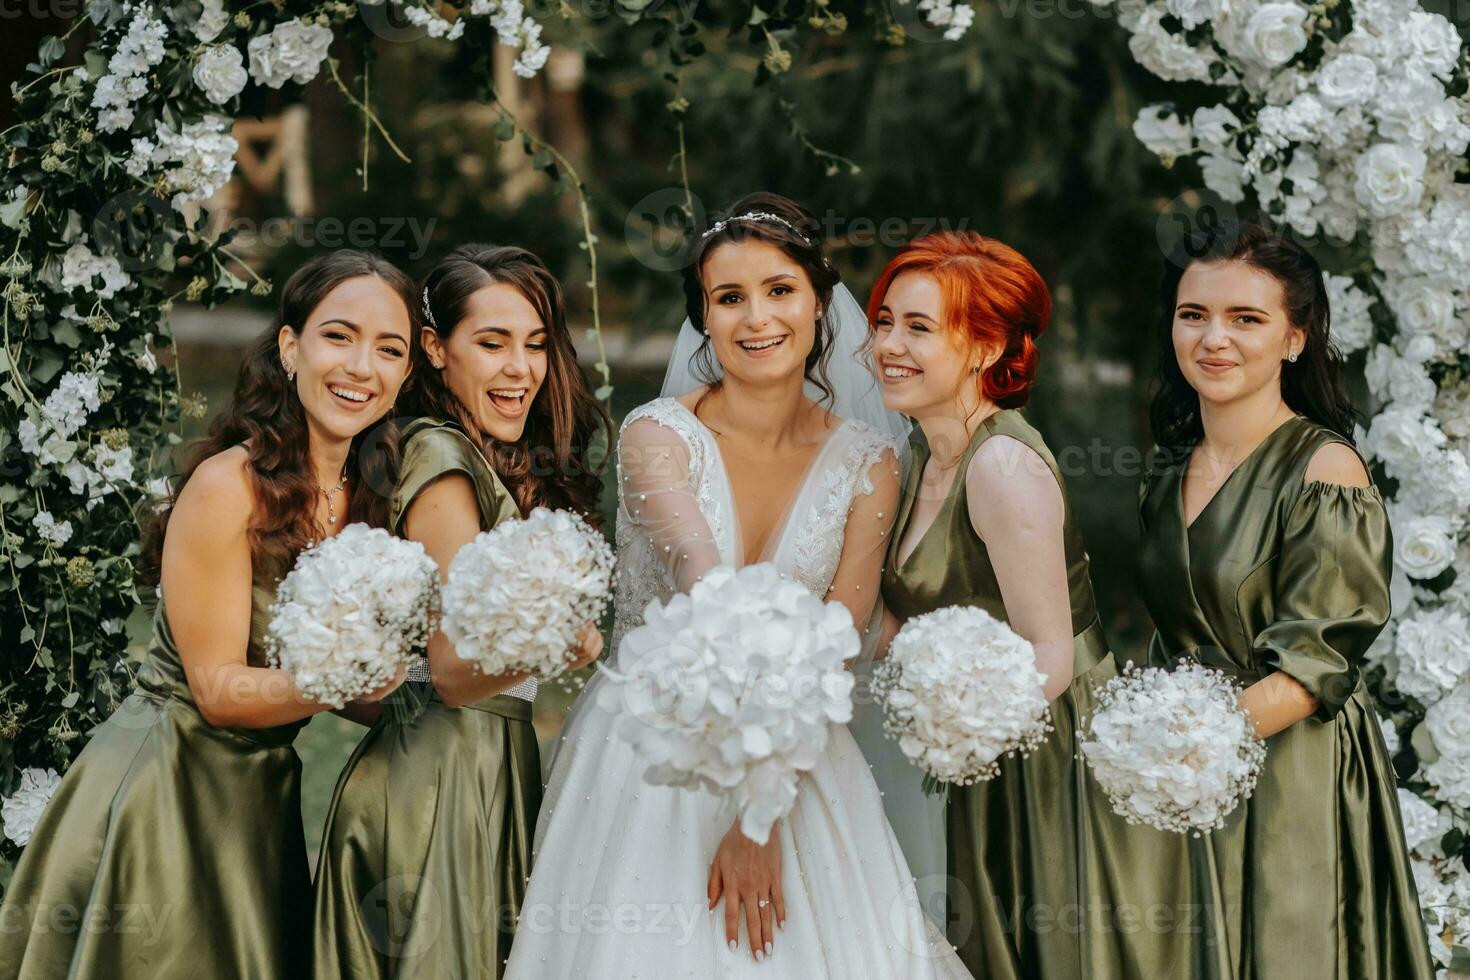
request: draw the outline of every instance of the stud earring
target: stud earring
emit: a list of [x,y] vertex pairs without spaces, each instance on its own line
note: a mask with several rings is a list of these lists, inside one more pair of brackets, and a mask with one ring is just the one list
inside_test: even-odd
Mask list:
[[1298,353],[1294,350],[1289,353],[1288,358],[1288,362],[1295,363],[1298,359]]

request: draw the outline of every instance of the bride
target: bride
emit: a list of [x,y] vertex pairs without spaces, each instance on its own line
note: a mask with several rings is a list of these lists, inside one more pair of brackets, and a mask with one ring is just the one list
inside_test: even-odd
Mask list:
[[[666,381],[664,396],[628,414],[619,441],[618,580],[611,666],[616,670],[617,646],[650,602],[687,589],[712,567],[768,561],[827,601],[846,605],[860,631],[870,625],[899,488],[896,428],[876,405],[871,424],[827,412],[822,403],[859,404],[863,399],[833,391],[824,368],[834,353],[852,360],[866,335],[866,320],[816,242],[802,233],[816,222],[795,203],[776,194],[743,197],[695,243],[684,281],[689,317]],[[645,784],[635,752],[614,734],[614,716],[597,705],[600,674],[586,688],[563,725],[536,833],[535,859],[506,972],[507,978],[657,978],[770,977],[884,980],[969,977],[951,948],[921,913],[910,874],[866,762],[846,727],[835,725],[819,763],[802,777],[796,803],[762,846],[750,841],[713,794]],[[859,369],[848,388],[876,388],[870,375]],[[694,386],[690,355],[705,384]]]

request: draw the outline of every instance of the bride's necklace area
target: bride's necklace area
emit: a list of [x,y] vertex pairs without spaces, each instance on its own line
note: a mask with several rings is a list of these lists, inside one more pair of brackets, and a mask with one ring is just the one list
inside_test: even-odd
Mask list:
[[333,496],[347,485],[347,476],[344,468],[340,481],[330,491],[318,484],[317,488],[326,499],[328,511],[328,522],[331,526],[337,523],[337,515],[333,503]]

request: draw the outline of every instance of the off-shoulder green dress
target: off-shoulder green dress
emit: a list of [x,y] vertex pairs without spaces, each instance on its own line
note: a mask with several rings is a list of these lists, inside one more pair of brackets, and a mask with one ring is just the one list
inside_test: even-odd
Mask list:
[[1391,532],[1379,490],[1305,481],[1307,465],[1318,449],[1344,439],[1305,418],[1294,417],[1275,430],[1236,468],[1191,525],[1185,526],[1180,485],[1187,463],[1151,473],[1141,494],[1143,596],[1157,628],[1148,657],[1158,667],[1194,660],[1226,671],[1246,686],[1278,670],[1297,680],[1318,699],[1316,713],[1268,739],[1265,767],[1252,796],[1229,817],[1225,827],[1190,842],[1187,870],[1194,901],[1211,915],[1205,943],[1218,952],[1208,975],[1243,980],[1426,980],[1434,975],[1399,813],[1394,774],[1373,706],[1359,674],[1359,660],[1386,624],[1390,612]]
[[[135,691],[97,728],[61,782],[24,849],[0,910],[0,977],[30,980],[153,980],[168,976],[251,980],[310,976],[310,876],[300,813],[300,761],[291,743],[306,720],[268,729],[223,728],[208,724],[195,705],[161,599],[155,611],[152,644],[137,674]],[[247,664],[266,667],[263,644],[280,569],[259,578],[252,592]]]
[[[359,744],[341,774],[327,816],[316,879],[315,961],[318,980],[381,978],[497,978],[507,956],[530,868],[534,828],[542,793],[541,768],[530,700],[507,692],[459,709],[446,706],[426,683],[427,706],[414,722],[404,723],[387,710]],[[400,475],[389,505],[392,529],[398,534],[413,500],[436,479],[455,473],[468,476],[476,489],[482,531],[519,516],[515,502],[474,443],[456,425],[433,419],[418,419],[406,427]]]
[[[1077,756],[1076,735],[1094,700],[1094,688],[1118,673],[1098,618],[1083,540],[1068,502],[1063,530],[1074,636],[1073,684],[1050,705],[1055,730],[1027,758],[1005,758],[996,777],[978,784],[950,787],[947,807],[948,933],[970,972],[987,980],[1134,980],[1191,980],[1195,975],[1192,947],[1169,940],[1174,918],[1189,915],[1176,867],[1184,858],[1183,843],[1127,824],[1113,814],[1105,797]],[[973,434],[950,493],[930,526],[902,563],[897,556],[929,454],[921,435],[914,438],[914,461],[902,499],[882,582],[884,604],[901,620],[951,605],[975,606],[1006,622],[1007,610],[989,553],[970,522],[964,475],[973,456],[991,436],[1006,435],[1034,450],[1056,479],[1066,501],[1065,481],[1046,443],[1018,410],[1003,410],[987,418]]]

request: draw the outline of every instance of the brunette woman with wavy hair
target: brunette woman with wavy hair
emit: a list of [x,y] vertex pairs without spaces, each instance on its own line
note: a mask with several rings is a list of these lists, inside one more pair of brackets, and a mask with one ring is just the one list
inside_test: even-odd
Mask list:
[[[283,288],[277,323],[249,350],[232,401],[197,451],[159,522],[152,545],[161,583],[151,648],[137,675],[137,689],[95,733],[64,778],[23,854],[4,898],[0,975],[120,980],[199,975],[213,978],[308,977],[302,950],[309,937],[310,881],[300,813],[299,761],[291,741],[311,716],[328,708],[300,694],[287,672],[267,666],[263,641],[276,586],[304,547],[338,532],[349,521],[373,520],[386,510],[374,482],[387,462],[371,449],[373,427],[387,415],[408,372],[415,327],[412,281],[383,259],[345,250],[310,261]],[[396,680],[363,700],[386,696]],[[142,920],[118,917],[141,909]]]
[[1186,840],[1189,859],[1177,865],[1190,907],[1210,910],[1194,977],[1425,980],[1434,975],[1401,817],[1394,769],[1360,665],[1391,616],[1392,531],[1381,494],[1353,445],[1353,408],[1347,397],[1342,358],[1330,341],[1330,309],[1321,267],[1306,249],[1265,224],[1252,221],[1207,229],[1181,241],[1164,266],[1158,326],[1161,375],[1152,415],[1162,459],[1142,486],[1140,585],[1157,630],[1147,654],[1152,667],[1201,662],[1234,678],[1267,757],[1254,791],[1217,831]]
[[[317,881],[315,957],[318,976],[497,977],[506,958],[524,892],[542,786],[537,737],[531,722],[537,680],[528,674],[484,675],[437,632],[405,693],[415,693],[417,703],[386,713],[358,747],[340,778],[327,822]],[[597,430],[609,425],[575,361],[560,285],[536,255],[514,246],[463,245],[431,269],[421,294],[424,331],[405,408],[417,416],[404,430],[403,457],[389,509],[389,526],[401,536],[420,542],[445,574],[459,549],[479,533],[540,506],[574,510],[596,523],[598,475],[586,459]],[[573,668],[595,659],[603,644],[594,624],[588,623],[573,654]],[[412,880],[394,876],[399,868],[413,868]]]
[[[970,231],[921,237],[903,248],[880,274],[869,303],[873,353],[887,406],[917,421],[913,465],[900,504],[881,586],[886,611],[883,647],[904,620],[951,605],[979,607],[1009,625],[1033,645],[1055,727],[1044,744],[1025,758],[1007,757],[995,779],[948,789],[945,822],[951,937],[971,973],[991,980],[1187,975],[1187,971],[1148,961],[1132,972],[1116,961],[1123,937],[1088,918],[1089,905],[1105,897],[1111,862],[1129,849],[1131,830],[1112,813],[1075,756],[1079,721],[1091,705],[1091,687],[1117,673],[1095,607],[1088,559],[1059,468],[1045,442],[1020,411],[1030,397],[1039,354],[1036,341],[1046,328],[1052,308],[1047,287],[1032,265],[1012,247]],[[910,810],[920,795],[920,772],[911,768],[885,787],[885,799]]]

